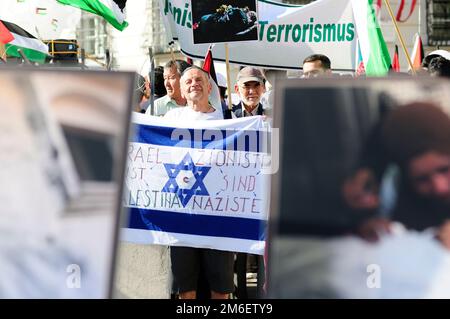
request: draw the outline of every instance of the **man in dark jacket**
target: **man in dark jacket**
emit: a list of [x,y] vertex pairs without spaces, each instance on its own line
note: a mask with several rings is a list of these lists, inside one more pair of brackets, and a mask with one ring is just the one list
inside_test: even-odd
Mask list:
[[[233,105],[232,111],[238,118],[243,117],[260,115],[264,115],[263,106],[260,101],[265,91],[265,79],[263,74],[259,69],[251,67],[243,67],[238,74],[235,89],[240,98],[240,102],[236,105]],[[246,286],[247,254],[238,252],[236,261],[237,283],[237,289],[236,294],[239,299],[247,299],[248,297]],[[255,257],[259,266],[258,273],[258,295],[262,295],[262,288],[264,280],[264,267],[263,258],[259,256],[252,256]]]
[[260,102],[265,90],[265,79],[263,73],[259,69],[252,67],[244,67],[239,71],[235,88],[236,93],[239,95],[240,101],[237,105],[233,105],[232,111],[233,111],[236,117],[242,117],[258,115],[264,115],[263,105]]

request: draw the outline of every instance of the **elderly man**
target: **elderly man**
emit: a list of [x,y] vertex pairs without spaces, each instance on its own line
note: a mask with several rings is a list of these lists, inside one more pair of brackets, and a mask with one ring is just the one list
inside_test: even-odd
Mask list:
[[264,115],[263,105],[260,102],[265,90],[265,84],[264,86],[265,79],[263,74],[259,69],[251,67],[244,67],[239,72],[237,78],[237,82],[235,86],[235,90],[240,99],[240,103],[233,106],[232,110],[237,117],[242,117],[258,115]]
[[330,59],[326,56],[321,54],[315,54],[311,55],[304,59],[303,64],[303,71],[302,78],[309,78],[318,77],[331,76],[332,72],[331,71],[331,63]]
[[[261,70],[253,67],[244,67],[239,72],[237,76],[237,81],[235,87],[235,91],[239,96],[240,100],[239,104],[233,106],[232,111],[236,117],[245,117],[265,114],[261,100],[265,91],[265,78]],[[238,253],[236,260],[237,284],[237,289],[236,294],[238,298],[247,299],[248,297],[246,283],[247,261],[248,254],[244,253]],[[263,270],[264,266],[262,258],[255,255],[250,255],[252,258],[252,264],[259,264],[258,278],[258,292],[261,294],[263,283]]]
[[[234,253],[230,252],[202,248],[180,247],[171,247],[172,270],[174,282],[174,292],[179,294],[180,299],[195,299],[197,296],[196,292],[197,288],[198,277],[201,269],[205,272],[211,291],[211,299],[228,299],[230,293],[234,291],[233,273]],[[209,82],[209,75],[199,67],[191,66],[184,71],[180,81],[181,91],[187,102],[187,106],[183,108],[177,108],[170,111],[165,115],[165,118],[187,121],[206,120],[219,120],[224,118],[221,110],[216,110],[209,102],[209,95],[211,91],[211,85]]]
[[[181,75],[185,69],[191,65],[186,62],[182,60],[170,60],[164,67],[163,73],[164,83],[167,93],[166,95],[154,101],[154,115],[158,116],[162,116],[172,109],[185,106],[186,104],[186,99],[182,95],[180,89],[180,81]],[[151,114],[150,106],[145,113],[147,114]]]
[[223,115],[221,111],[214,108],[209,101],[209,95],[212,89],[209,80],[209,76],[205,71],[198,67],[194,66],[190,66],[184,71],[180,80],[180,85],[181,91],[187,102],[187,107],[173,109],[165,115],[165,118],[176,119],[182,119],[187,121],[198,120],[208,120],[223,119]]

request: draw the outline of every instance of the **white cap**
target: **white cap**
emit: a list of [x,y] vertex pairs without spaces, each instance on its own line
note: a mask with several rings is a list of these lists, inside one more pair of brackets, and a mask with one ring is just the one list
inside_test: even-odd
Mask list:
[[450,52],[445,50],[436,50],[434,51],[429,53],[427,56],[430,55],[439,55],[443,57],[448,60],[450,60]]

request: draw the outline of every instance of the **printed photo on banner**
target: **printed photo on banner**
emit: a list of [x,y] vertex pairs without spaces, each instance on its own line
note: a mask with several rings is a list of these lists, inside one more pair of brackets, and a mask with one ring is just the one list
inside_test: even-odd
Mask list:
[[258,20],[256,0],[195,0],[191,0],[193,27],[192,25],[194,44],[245,41],[258,40]]
[[277,111],[274,115],[274,126],[283,128],[280,134],[280,170],[272,178],[269,238],[269,297],[275,298],[450,298],[450,148],[450,81],[406,77],[361,81],[350,79],[310,79],[307,84],[297,80],[281,82],[277,87]]
[[[256,0],[257,16],[257,28],[253,24],[249,27],[244,26],[232,34],[245,34],[236,36],[232,35],[235,39],[224,38],[219,30],[207,25],[223,16],[215,11],[222,5],[232,6],[236,12],[247,6],[253,11],[252,6],[248,1],[217,1],[159,0],[162,19],[169,38],[179,43],[181,51],[192,58],[204,57],[207,48],[207,44],[216,42],[214,49],[214,61],[226,61],[225,42],[238,40],[242,41],[229,44],[229,57],[230,63],[268,68],[297,70],[301,69],[300,61],[315,52],[325,52],[332,62],[332,69],[338,71],[355,71],[355,58],[356,38],[366,37],[367,31],[359,36],[366,28],[368,19],[373,17],[367,14],[356,22],[356,16],[361,10],[353,6],[352,0],[317,0],[305,5],[297,5],[274,1]],[[376,49],[368,44],[362,50],[363,58]],[[252,38],[247,38],[247,29],[252,29]],[[222,24],[226,25],[230,19],[226,15]],[[200,22],[203,15],[208,22],[203,24]],[[223,33],[233,29],[227,25]],[[220,23],[211,23],[216,25],[220,30]],[[201,31],[204,26],[207,34]]]

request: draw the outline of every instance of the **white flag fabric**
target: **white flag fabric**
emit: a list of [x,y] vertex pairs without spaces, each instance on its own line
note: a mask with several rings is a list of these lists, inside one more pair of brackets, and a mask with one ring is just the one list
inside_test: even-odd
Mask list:
[[127,169],[123,205],[129,208],[129,217],[122,234],[122,240],[136,243],[209,248],[221,250],[263,254],[265,245],[265,234],[268,215],[269,197],[269,175],[264,173],[270,164],[270,157],[264,152],[268,130],[261,116],[229,120],[201,121],[186,123],[135,113],[133,118],[135,133],[129,144]]

